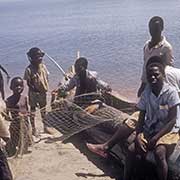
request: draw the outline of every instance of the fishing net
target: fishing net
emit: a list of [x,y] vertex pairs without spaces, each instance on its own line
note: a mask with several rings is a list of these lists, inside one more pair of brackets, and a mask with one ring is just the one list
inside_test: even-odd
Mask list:
[[[46,107],[47,111],[45,116],[42,122],[48,127],[53,127],[62,134],[61,139],[64,140],[74,135],[91,128],[100,124],[103,124],[109,128],[110,124],[116,125],[121,123],[128,118],[127,114],[112,107],[104,105],[108,98],[98,93],[90,93],[83,95],[77,96],[74,98],[67,97],[66,99],[60,98],[55,98],[48,107]],[[6,115],[6,119],[11,119],[8,123],[10,132],[11,138],[4,149],[7,156],[13,156],[17,157],[18,155],[22,156],[23,154],[27,152],[29,146],[33,144],[32,131],[30,120],[30,116],[35,115],[31,113],[26,114],[22,114],[15,109],[7,109],[10,113]],[[12,119],[11,116],[14,113],[18,114],[16,119]],[[43,111],[44,109],[39,110]],[[122,107],[125,108],[125,106]]]

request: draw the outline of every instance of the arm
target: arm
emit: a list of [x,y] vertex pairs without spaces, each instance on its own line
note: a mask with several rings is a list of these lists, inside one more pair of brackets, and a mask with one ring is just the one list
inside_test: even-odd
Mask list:
[[145,114],[146,112],[141,110],[139,116],[137,124],[135,130],[137,134],[142,133],[143,129],[144,120],[145,118]]
[[162,130],[157,133],[153,138],[154,139],[157,141],[163,136],[170,132],[174,126],[176,122],[177,112],[177,105],[171,108],[170,109],[168,113],[168,118],[167,116],[168,122],[162,129]]
[[166,50],[165,57],[164,58],[166,62],[164,62],[168,65],[173,66],[174,62],[174,58],[173,54],[172,47],[173,46],[169,45]]
[[103,90],[108,91],[112,91],[111,87],[105,82],[99,79],[97,79],[97,88]]

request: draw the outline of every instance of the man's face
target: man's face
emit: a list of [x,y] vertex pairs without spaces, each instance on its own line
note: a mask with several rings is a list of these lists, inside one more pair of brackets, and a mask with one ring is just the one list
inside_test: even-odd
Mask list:
[[159,22],[157,21],[154,22],[149,25],[149,30],[150,34],[154,40],[155,37],[156,38],[162,37],[161,36],[162,28]]
[[151,66],[153,67],[149,67],[147,70],[147,79],[149,83],[152,87],[156,87],[162,84],[163,80],[163,76],[164,77],[160,70],[158,66]]
[[41,52],[42,51],[37,51],[32,58],[32,60],[33,64],[38,65],[42,63],[43,56]]
[[86,70],[82,64],[75,64],[75,71],[77,75],[79,75]]
[[14,94],[21,94],[23,92],[24,86],[23,81],[21,79],[17,79],[14,83],[12,87],[12,90]]

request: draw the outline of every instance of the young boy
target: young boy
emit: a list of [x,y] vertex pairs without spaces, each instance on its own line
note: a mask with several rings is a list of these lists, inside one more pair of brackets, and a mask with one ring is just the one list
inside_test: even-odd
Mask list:
[[179,138],[178,132],[179,128],[177,125],[177,120],[180,115],[176,108],[180,105],[180,101],[178,93],[175,88],[170,86],[164,82],[165,73],[163,64],[157,63],[151,63],[146,66],[146,71],[147,79],[148,83],[144,91],[141,96],[140,100],[137,106],[139,108],[140,112],[138,123],[136,127],[136,137],[134,142],[129,147],[129,152],[126,159],[125,171],[124,178],[127,180],[131,179],[131,173],[133,166],[135,160],[136,154],[140,154],[143,158],[149,150],[154,151],[156,161],[157,165],[157,171],[159,180],[167,180],[168,169],[167,160],[167,155],[169,155],[169,150],[174,148]]
[[[0,72],[0,91],[2,99],[4,100],[5,96],[4,89],[4,82],[3,77],[1,71]],[[0,70],[1,70],[7,75],[7,79],[9,82],[10,77],[7,71],[0,65]]]
[[[11,118],[12,118],[9,130],[10,130],[10,136],[11,138],[10,147],[8,147],[12,155],[13,155],[16,153],[16,149],[18,145],[20,145],[21,132],[22,133],[23,133],[24,138],[22,143],[24,143],[24,151],[27,151],[27,149],[30,143],[31,137],[30,138],[28,119],[28,101],[27,97],[22,95],[22,94],[24,87],[23,79],[20,77],[16,77],[12,79],[10,86],[10,88],[13,92],[13,94],[9,97],[7,98],[6,103],[7,109],[11,114]],[[25,122],[20,122],[23,120]]]
[[[37,133],[35,125],[35,116],[36,107],[39,107],[40,109],[41,115],[44,123],[44,117],[46,113],[47,96],[48,86],[48,72],[46,67],[42,62],[44,54],[39,48],[35,47],[32,47],[27,53],[28,58],[30,62],[30,65],[26,68],[24,76],[24,78],[27,82],[27,84],[29,88],[29,102],[31,110],[31,111],[34,116],[32,115],[31,118],[32,131],[33,135],[37,136]],[[44,124],[44,132],[48,132],[47,128],[48,127]]]
[[70,91],[72,89],[76,87],[75,96],[75,98],[79,96],[80,95],[95,92],[97,92],[98,89],[106,90],[107,91],[111,91],[111,90],[110,86],[106,83],[100,80],[95,76],[95,72],[90,71],[86,68],[88,67],[88,62],[86,58],[82,57],[81,57],[77,59],[74,66],[75,68],[75,75],[68,81],[65,84],[61,85],[60,90],[66,91]]
[[146,65],[149,58],[153,56],[159,56],[163,57],[164,63],[167,65],[171,65],[172,67],[173,62],[172,47],[169,42],[168,43],[165,37],[166,36],[162,36],[162,32],[164,28],[164,23],[162,18],[158,16],[155,16],[151,18],[149,22],[149,32],[151,36],[151,40],[148,40],[145,44],[143,51],[144,55],[144,59],[143,72],[141,78],[142,83],[138,91],[138,96],[139,98],[144,89],[147,82],[146,73]]

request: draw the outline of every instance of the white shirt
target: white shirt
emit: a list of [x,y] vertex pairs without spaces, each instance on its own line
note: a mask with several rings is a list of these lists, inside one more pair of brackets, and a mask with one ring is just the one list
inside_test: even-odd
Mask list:
[[180,92],[180,69],[172,67],[173,66],[166,66],[165,70],[165,74],[166,78],[165,81],[170,85],[174,87],[175,87],[179,94]]
[[142,82],[145,82],[145,84],[147,80],[146,79],[146,65],[150,57],[151,58],[153,56],[159,56],[163,57],[163,59],[167,62],[164,64],[168,65],[172,65],[174,61],[174,58],[172,54],[173,54],[172,51],[172,47],[169,42],[168,42],[164,36],[163,37],[161,42],[160,42],[155,46],[150,49],[149,50],[149,46],[150,40],[148,40],[145,44],[143,51],[144,51],[144,57],[143,72],[141,78]]

